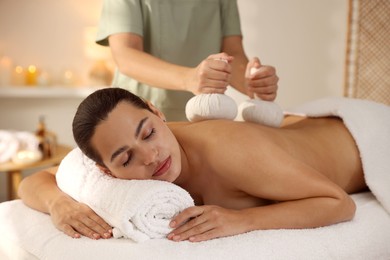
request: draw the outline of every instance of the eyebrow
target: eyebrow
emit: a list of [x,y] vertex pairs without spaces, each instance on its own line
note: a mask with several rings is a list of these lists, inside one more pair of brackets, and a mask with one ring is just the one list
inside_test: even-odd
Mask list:
[[111,162],[120,154],[125,151],[128,147],[129,146],[123,146],[121,147],[114,152],[111,157],[111,161],[110,159]]
[[149,117],[146,117],[144,118],[140,121],[136,130],[135,136],[137,139],[143,126],[145,122],[148,118]]
[[[146,118],[141,119],[136,129],[135,134],[135,136],[137,139],[141,131],[144,124],[148,118],[149,117],[144,117]],[[127,149],[128,149],[128,146],[122,146],[113,153],[110,160],[112,162],[113,160]]]

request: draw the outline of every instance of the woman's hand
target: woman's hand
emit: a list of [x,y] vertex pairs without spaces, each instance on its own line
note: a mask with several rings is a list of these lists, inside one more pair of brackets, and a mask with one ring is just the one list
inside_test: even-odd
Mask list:
[[[259,58],[253,58],[247,65],[245,75],[245,84],[248,91],[248,95],[252,98],[256,96],[261,99],[267,101],[271,101],[275,100],[277,93],[279,77],[276,75],[276,71],[274,67],[265,65],[261,65]],[[257,72],[251,73],[251,68],[257,68]]]
[[235,235],[249,231],[249,227],[240,211],[227,209],[218,206],[210,205],[198,206],[188,208],[173,218],[169,226],[175,229],[166,237],[171,240],[176,241],[188,240],[192,242],[198,242],[226,236]]
[[234,58],[224,53],[217,54],[211,55],[201,62],[196,68],[190,69],[189,73],[185,82],[186,89],[194,94],[216,93],[223,94],[226,90],[229,83],[232,71],[231,65],[229,64]]
[[112,236],[112,228],[100,217],[91,209],[86,205],[78,202],[74,200],[67,196],[63,196],[50,206],[50,214],[53,222],[56,227],[63,232],[73,238],[80,238],[81,235],[86,236],[92,239],[109,238]]

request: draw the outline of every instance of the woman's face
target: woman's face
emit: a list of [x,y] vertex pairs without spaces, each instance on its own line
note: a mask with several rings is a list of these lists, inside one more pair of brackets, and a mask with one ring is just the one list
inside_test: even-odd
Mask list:
[[103,121],[96,127],[95,132],[91,140],[92,144],[101,156],[104,164],[108,169],[110,174],[117,178],[126,179],[139,179],[143,180],[147,179],[162,180],[172,182],[176,180],[180,174],[181,168],[181,160],[179,144],[171,131],[160,117],[147,110],[137,108],[130,104],[125,102],[120,102],[108,115],[107,119]]

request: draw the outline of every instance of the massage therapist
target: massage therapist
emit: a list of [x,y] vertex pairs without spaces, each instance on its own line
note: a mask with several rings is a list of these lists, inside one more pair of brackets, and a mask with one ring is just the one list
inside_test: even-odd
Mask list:
[[[252,97],[254,93],[264,100],[274,100],[276,96],[278,79],[275,69],[271,66],[261,66],[259,59],[254,58],[249,63],[243,48],[239,14],[236,0],[174,0],[104,0],[96,43],[110,47],[117,67],[113,82],[114,86],[127,89],[152,103],[161,109],[169,121],[179,121],[186,120],[185,111],[186,102],[195,94],[206,93],[224,93],[229,84],[239,91]],[[256,74],[250,75],[248,70],[252,67],[261,68]],[[228,60],[228,64],[220,60]]]

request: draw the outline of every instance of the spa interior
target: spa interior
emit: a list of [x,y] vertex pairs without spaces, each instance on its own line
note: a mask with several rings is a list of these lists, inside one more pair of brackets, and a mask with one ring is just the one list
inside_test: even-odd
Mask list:
[[[6,157],[15,146],[10,140],[6,141],[8,132],[20,132],[29,143],[28,133],[39,136],[45,140],[43,160],[50,162],[34,167],[25,166],[24,161],[39,155],[17,153],[0,163],[0,202],[15,198],[15,194],[10,191],[23,177],[51,164],[59,163],[63,155],[56,157],[56,153],[65,152],[75,146],[71,129],[71,123],[78,104],[89,94],[97,89],[110,86],[115,65],[108,48],[99,46],[94,41],[103,0],[37,0],[33,1],[17,0],[0,0],[0,159]],[[327,96],[343,96],[345,76],[346,45],[347,41],[348,0],[238,0],[244,48],[248,58],[258,56],[262,63],[274,66],[280,79],[276,102],[283,108],[288,108],[306,101]],[[230,88],[227,94],[231,95],[237,103],[247,98]]]

